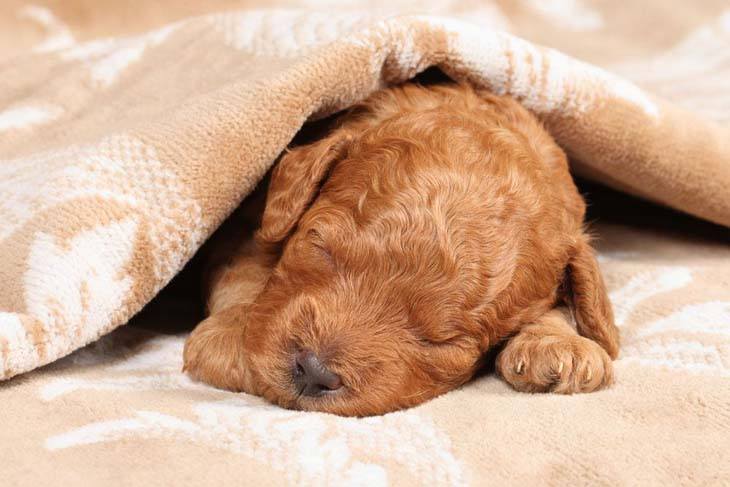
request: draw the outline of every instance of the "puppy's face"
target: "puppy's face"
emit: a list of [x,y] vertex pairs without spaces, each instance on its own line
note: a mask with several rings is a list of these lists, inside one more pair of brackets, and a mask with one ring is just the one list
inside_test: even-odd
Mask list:
[[[343,125],[323,140],[287,152],[273,172],[257,245],[277,263],[254,302],[232,316],[208,318],[226,322],[218,329],[243,330],[242,338],[212,340],[202,325],[194,338],[197,348],[225,357],[197,375],[224,387],[255,393],[285,407],[350,415],[377,414],[415,405],[463,384],[475,373],[486,350],[516,331],[517,325],[534,320],[553,306],[570,257],[570,244],[580,232],[584,207],[568,173],[564,155],[534,119],[513,101],[492,97],[486,101],[468,89],[450,88],[435,92],[413,87],[372,98],[364,112],[350,114]],[[191,348],[189,363],[200,362],[200,354]]]
[[[378,414],[417,404],[458,386],[471,378],[486,345],[477,324],[453,297],[460,289],[440,283],[435,274],[443,263],[436,257],[430,270],[427,263],[413,257],[427,251],[434,253],[431,242],[420,247],[403,235],[395,237],[401,244],[414,247],[405,252],[388,243],[387,238],[358,223],[358,215],[345,206],[319,202],[303,217],[301,226],[288,241],[278,265],[252,310],[246,343],[252,369],[258,372],[257,384],[263,386],[258,392],[272,401],[291,408],[326,411],[346,415]],[[378,221],[387,227],[397,222]]]

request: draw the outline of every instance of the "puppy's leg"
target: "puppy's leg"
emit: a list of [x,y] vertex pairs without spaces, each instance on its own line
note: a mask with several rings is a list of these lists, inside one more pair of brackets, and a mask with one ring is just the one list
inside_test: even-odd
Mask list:
[[567,394],[594,391],[613,383],[613,372],[611,359],[606,351],[596,342],[581,336],[575,331],[559,311],[552,310],[535,323],[524,326],[506,345],[497,358],[497,370],[503,378],[517,390],[525,392],[553,392]]
[[195,379],[223,389],[238,391],[246,390],[251,381],[249,374],[245,367],[244,346],[244,336],[247,311],[248,306],[233,306],[213,314],[200,323],[186,340],[183,356],[184,360],[183,370]]
[[245,339],[247,328],[252,325],[249,319],[249,309],[267,282],[273,266],[274,256],[263,252],[253,240],[250,239],[241,243],[233,241],[235,245],[232,251],[219,253],[218,258],[222,261],[211,272],[209,288],[208,307],[210,316],[198,324],[186,341],[184,352],[184,371],[194,378],[219,388],[237,391],[253,392],[252,388],[254,383],[251,372],[246,365]]

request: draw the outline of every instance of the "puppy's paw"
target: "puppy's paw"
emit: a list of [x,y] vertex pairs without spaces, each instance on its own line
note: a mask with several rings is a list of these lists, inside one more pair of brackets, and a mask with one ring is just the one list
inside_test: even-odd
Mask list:
[[613,371],[611,359],[604,349],[594,341],[578,335],[546,335],[542,336],[530,335],[516,335],[505,347],[497,359],[497,369],[504,379],[518,391],[529,392],[551,392],[567,394],[591,392],[610,385],[613,381]]
[[246,379],[243,356],[243,330],[241,326],[227,321],[224,315],[212,315],[198,325],[186,341],[183,354],[183,370],[195,379],[223,389],[241,391],[245,389]]

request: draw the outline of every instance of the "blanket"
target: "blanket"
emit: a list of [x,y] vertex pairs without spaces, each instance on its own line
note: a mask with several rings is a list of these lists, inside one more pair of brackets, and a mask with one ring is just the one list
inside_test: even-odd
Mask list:
[[[273,479],[296,483],[492,483],[721,484],[729,481],[730,409],[730,245],[730,11],[724,2],[645,1],[630,5],[587,0],[343,2],[333,0],[168,2],[75,0],[5,1],[0,16],[0,369],[3,429],[3,477],[13,483],[92,480],[116,483],[268,483]],[[176,274],[257,183],[304,123],[341,111],[381,87],[404,81],[432,67],[455,79],[513,96],[540,117],[569,156],[576,175],[717,224],[703,227],[677,212],[658,230],[650,226],[651,212],[629,223],[597,223],[602,265],[624,339],[615,387],[592,395],[568,397],[520,395],[489,375],[414,410],[363,420],[282,411],[253,397],[232,394],[191,383],[179,370],[183,336],[120,326],[142,309]],[[36,372],[20,375],[69,354],[107,334],[93,345]],[[622,211],[634,213],[642,205],[633,199]]]

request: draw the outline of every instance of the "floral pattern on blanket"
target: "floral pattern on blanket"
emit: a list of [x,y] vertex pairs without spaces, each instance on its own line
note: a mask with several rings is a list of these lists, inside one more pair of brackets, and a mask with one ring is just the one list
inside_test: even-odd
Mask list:
[[184,333],[171,335],[123,325],[157,294],[255,185],[306,120],[343,110],[385,84],[401,82],[434,65],[449,76],[513,96],[539,115],[569,155],[577,175],[730,227],[730,70],[730,12],[726,3],[653,0],[621,5],[596,0],[516,1],[435,0],[375,1],[346,0],[212,0],[208,2],[6,1],[0,14],[0,278],[0,407],[2,485],[197,485],[286,484],[363,485],[483,484],[726,485],[730,476],[730,388],[730,239],[715,228],[710,238],[679,217],[675,227],[599,222],[594,229],[623,341],[614,387],[592,395],[565,396],[517,394],[491,374],[414,409],[376,418],[356,419],[281,410],[254,397],[219,391],[190,381],[180,370]]

